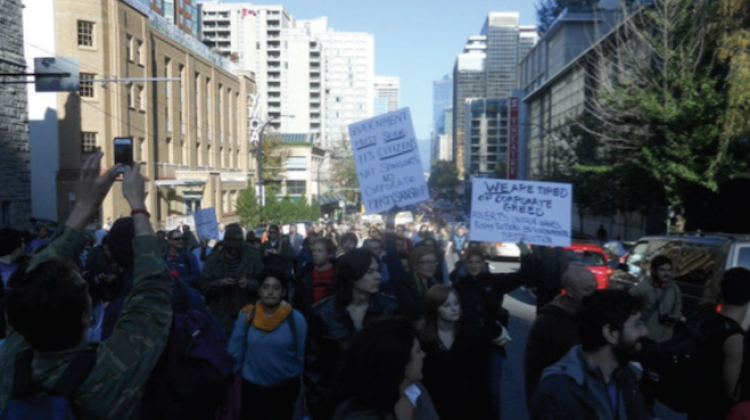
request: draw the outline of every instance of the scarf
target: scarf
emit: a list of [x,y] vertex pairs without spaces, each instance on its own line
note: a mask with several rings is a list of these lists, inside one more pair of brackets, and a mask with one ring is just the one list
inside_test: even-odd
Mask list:
[[255,306],[255,315],[253,321],[253,326],[261,331],[268,332],[272,331],[278,327],[292,312],[292,306],[287,302],[282,300],[275,312],[269,316],[266,313],[260,299],[255,305],[249,304],[242,308],[241,312],[246,312],[246,323],[250,322],[252,311]]

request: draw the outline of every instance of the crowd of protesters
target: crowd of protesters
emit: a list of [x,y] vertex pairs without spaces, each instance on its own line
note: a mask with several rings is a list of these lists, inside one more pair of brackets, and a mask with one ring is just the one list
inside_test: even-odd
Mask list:
[[[388,214],[384,225],[268,225],[259,236],[237,224],[220,225],[218,239],[197,238],[188,225],[154,233],[145,204],[144,179],[137,164],[124,170],[121,189],[133,212],[89,233],[85,227],[118,176],[114,167],[100,175],[100,153],[87,160],[81,171],[76,206],[66,222],[56,230],[32,220],[27,230],[0,229],[0,273],[2,277],[2,354],[0,358],[0,410],[12,412],[18,400],[29,396],[35,383],[50,391],[72,381],[68,366],[78,367],[75,386],[64,395],[77,419],[183,418],[232,419],[291,419],[300,411],[315,419],[499,419],[501,410],[501,380],[507,345],[516,345],[509,333],[509,314],[503,307],[504,296],[521,286],[535,287],[541,302],[525,348],[526,397],[532,419],[652,419],[653,399],[640,388],[642,370],[631,366],[646,343],[668,342],[682,321],[680,290],[671,278],[671,260],[662,256],[652,260],[651,275],[630,291],[597,291],[594,275],[583,266],[565,263],[558,249],[521,246],[521,264],[517,273],[491,273],[482,248],[468,239],[468,230],[431,223],[395,225],[395,210]],[[750,368],[742,365],[744,334],[741,324],[750,302],[750,271],[735,268],[724,275],[721,309],[710,316],[715,335],[708,346],[712,361],[704,379],[711,387],[703,411],[690,413],[696,419],[742,418],[750,392]],[[183,386],[181,401],[167,391],[176,385],[201,383],[204,366],[187,371],[180,364],[180,340],[186,336],[220,374],[209,388]],[[449,273],[446,258],[456,258],[455,269]]]

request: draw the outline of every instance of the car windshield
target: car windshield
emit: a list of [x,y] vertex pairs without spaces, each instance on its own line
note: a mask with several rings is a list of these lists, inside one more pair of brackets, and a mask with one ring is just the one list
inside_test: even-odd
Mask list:
[[606,265],[604,256],[601,253],[593,251],[581,251],[567,250],[567,256],[569,263],[578,263],[588,267],[597,266],[602,266]]

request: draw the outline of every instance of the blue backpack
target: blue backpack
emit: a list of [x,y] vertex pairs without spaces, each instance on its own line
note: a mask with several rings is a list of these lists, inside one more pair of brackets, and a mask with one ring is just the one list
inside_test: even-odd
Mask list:
[[32,383],[32,368],[33,350],[29,348],[17,356],[15,363],[12,396],[8,405],[0,416],[0,420],[75,420],[68,399],[77,388],[90,373],[96,362],[95,346],[90,351],[86,351],[76,356],[65,370],[63,374],[51,389],[46,389],[39,384]]
[[180,296],[173,305],[174,314],[167,345],[148,380],[142,401],[142,419],[165,420],[174,419],[189,420],[193,419],[198,420],[213,419],[224,402],[232,380],[232,373],[235,362],[233,357],[227,351],[223,330],[209,315],[194,309],[188,309],[189,296],[188,287],[178,280],[176,290]]

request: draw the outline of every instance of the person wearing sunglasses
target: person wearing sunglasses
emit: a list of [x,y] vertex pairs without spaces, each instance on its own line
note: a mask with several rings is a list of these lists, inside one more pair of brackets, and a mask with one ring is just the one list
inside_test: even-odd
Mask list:
[[165,260],[170,270],[170,274],[174,277],[178,277],[188,284],[193,285],[200,275],[200,265],[197,259],[193,253],[189,252],[185,249],[186,241],[182,231],[176,229],[169,232],[168,236],[169,250],[165,257]]

